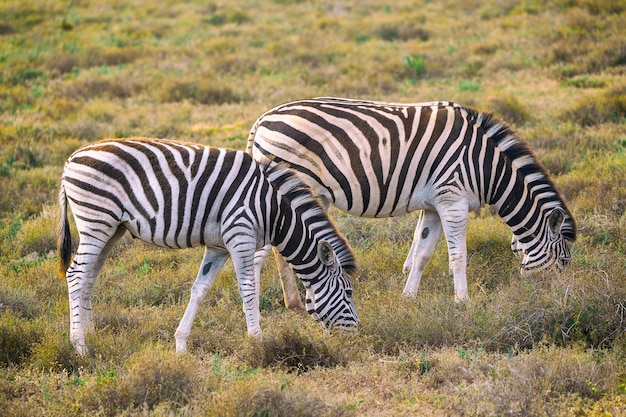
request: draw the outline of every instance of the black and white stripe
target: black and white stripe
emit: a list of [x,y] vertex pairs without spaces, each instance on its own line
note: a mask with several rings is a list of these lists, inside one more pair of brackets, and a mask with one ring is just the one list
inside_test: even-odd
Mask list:
[[553,266],[562,267],[571,260],[567,243],[576,239],[576,229],[573,217],[550,179],[527,146],[507,124],[487,113],[481,113],[450,102],[436,102],[409,104],[363,101],[329,97],[291,102],[269,110],[256,121],[250,133],[247,150],[257,160],[270,160],[293,168],[326,204],[357,216],[378,217],[398,216],[422,208],[411,249],[404,266],[404,273],[410,272],[404,292],[408,296],[415,296],[425,264],[432,255],[439,236],[443,232],[447,240],[450,268],[454,276],[456,300],[467,299],[465,234],[468,214],[484,205],[492,205],[513,231],[513,248],[523,252],[522,269],[535,270]]
[[[98,142],[81,148],[70,156],[65,166],[60,193],[61,215],[59,241],[60,275],[67,278],[70,302],[71,341],[79,352],[85,352],[84,332],[93,328],[91,297],[96,278],[114,243],[128,230],[134,237],[161,247],[172,248],[205,247],[205,254],[191,294],[190,302],[176,333],[177,351],[183,351],[198,307],[228,256],[232,257],[246,316],[248,334],[255,336],[260,334],[259,292],[260,264],[267,253],[266,246],[272,244],[287,259],[301,279],[307,291],[307,311],[325,327],[351,327],[358,324],[349,277],[355,270],[354,257],[343,236],[339,234],[309,189],[288,169],[257,164],[247,153],[166,140],[134,138]],[[74,216],[80,240],[74,259],[70,266],[71,246],[67,214],[68,201]],[[341,255],[341,263],[335,252]]]

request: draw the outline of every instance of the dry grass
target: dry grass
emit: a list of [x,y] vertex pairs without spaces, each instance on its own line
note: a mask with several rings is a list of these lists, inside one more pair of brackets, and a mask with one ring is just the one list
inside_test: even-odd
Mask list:
[[[626,415],[626,176],[626,142],[624,2],[617,0],[536,1],[352,2],[306,2],[298,0],[238,1],[222,4],[201,2],[141,1],[39,2],[29,0],[0,3],[0,276],[0,413],[17,416],[140,415],[275,416],[442,415],[587,416]],[[244,149],[250,124],[265,110],[288,100],[326,95],[406,102],[449,100],[491,111],[508,121],[532,147],[571,207],[580,229],[571,267],[563,274],[521,278],[509,248],[510,230],[488,208],[471,217],[468,234],[470,304],[455,305],[445,245],[441,241],[426,270],[416,300],[401,299],[404,278],[401,271],[418,215],[388,220],[357,219],[331,211],[355,251],[360,269],[353,287],[362,327],[351,335],[325,333],[310,318],[285,310],[273,261],[264,266],[261,295],[263,338],[249,340],[231,263],[227,263],[198,314],[189,341],[189,354],[175,357],[173,334],[183,313],[202,254],[201,250],[165,251],[124,239],[106,263],[94,293],[95,331],[86,338],[92,354],[78,358],[69,343],[67,285],[56,278],[55,242],[57,185],[64,161],[77,146],[106,137],[153,136]]]

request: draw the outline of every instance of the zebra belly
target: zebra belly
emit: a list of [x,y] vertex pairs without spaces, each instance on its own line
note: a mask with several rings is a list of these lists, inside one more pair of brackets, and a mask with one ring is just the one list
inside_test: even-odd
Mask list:
[[133,237],[143,241],[160,247],[169,248],[188,248],[200,246],[206,246],[225,247],[221,232],[221,226],[215,222],[209,222],[204,228],[197,224],[192,224],[187,227],[178,228],[175,223],[170,225],[169,230],[165,231],[165,225],[156,218],[140,220],[129,213],[125,212],[122,217],[122,224],[129,232]]
[[[352,198],[356,203],[350,206],[344,194],[336,195],[333,203],[338,209],[352,215],[369,218],[380,218],[400,216],[421,209],[434,209],[434,205],[433,198],[435,194],[431,185],[418,188],[411,193],[404,193],[397,197],[395,192],[388,194],[382,204],[380,204],[381,197],[378,195],[374,197],[370,196],[370,199],[365,210],[363,208],[363,196],[359,193]],[[375,204],[371,203],[375,200]]]

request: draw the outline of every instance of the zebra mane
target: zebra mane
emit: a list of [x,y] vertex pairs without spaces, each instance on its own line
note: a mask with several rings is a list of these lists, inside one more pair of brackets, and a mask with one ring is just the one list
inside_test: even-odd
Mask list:
[[[275,187],[281,191],[285,198],[291,202],[291,204],[299,207],[309,213],[308,218],[313,219],[312,223],[324,221],[328,223],[330,228],[334,229],[336,238],[330,239],[338,259],[343,269],[351,278],[356,275],[357,269],[355,257],[345,237],[327,214],[320,202],[310,189],[297,175],[294,171],[281,164],[273,163],[266,159],[259,163],[261,170]],[[340,242],[343,248],[338,248],[336,243]]]
[[468,114],[468,119],[472,121],[484,131],[488,140],[494,144],[510,162],[512,166],[517,168],[519,174],[526,178],[529,183],[533,182],[533,188],[540,184],[547,187],[554,193],[558,200],[560,208],[564,210],[566,226],[563,231],[563,235],[567,240],[576,241],[576,226],[575,221],[571,213],[567,207],[562,196],[557,189],[543,166],[537,159],[535,155],[528,145],[524,142],[510,125],[490,112],[479,112],[473,109],[464,108]]

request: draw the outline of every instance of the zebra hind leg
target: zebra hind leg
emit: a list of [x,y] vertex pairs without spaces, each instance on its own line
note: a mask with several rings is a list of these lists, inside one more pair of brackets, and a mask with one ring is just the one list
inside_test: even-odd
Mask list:
[[197,276],[192,288],[191,293],[190,300],[178,327],[175,333],[176,345],[176,353],[182,353],[186,352],[187,339],[188,339],[199,305],[206,296],[214,281],[219,271],[229,256],[229,253],[223,249],[207,247]]
[[302,301],[297,285],[295,276],[291,267],[279,253],[277,249],[273,248],[274,253],[283,291],[285,307],[306,315],[307,311]]
[[442,230],[441,220],[436,212],[423,210],[420,215],[415,231],[412,245],[404,265],[404,274],[409,273],[403,292],[404,296],[411,298],[415,296],[418,289],[425,266],[432,256],[436,247],[436,244],[441,234]]
[[83,317],[85,329],[87,332],[95,330],[94,329],[92,303],[92,294],[96,279],[111,251],[115,245],[127,230],[120,226],[113,236],[106,244],[98,257],[93,270],[95,275],[93,280],[86,282],[83,291],[82,299]]
[[[80,234],[80,240],[75,257],[66,273],[70,310],[70,341],[79,354],[84,356],[88,351],[85,342],[85,333],[93,329],[93,318],[91,301],[93,287],[106,258],[114,244],[123,234],[124,229],[115,228],[111,235],[104,234],[97,237],[93,237],[93,231],[89,231],[92,235]],[[81,225],[77,223],[79,230]]]

